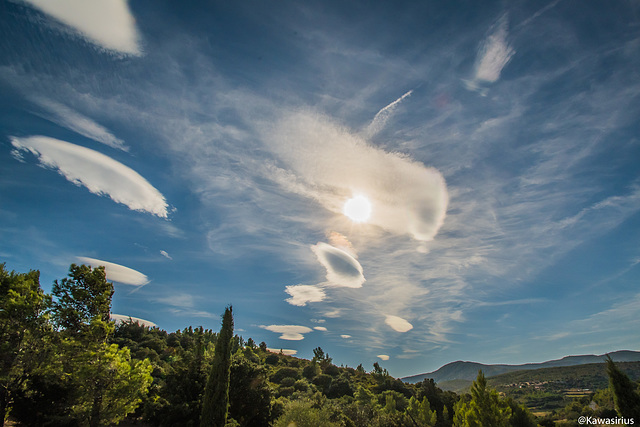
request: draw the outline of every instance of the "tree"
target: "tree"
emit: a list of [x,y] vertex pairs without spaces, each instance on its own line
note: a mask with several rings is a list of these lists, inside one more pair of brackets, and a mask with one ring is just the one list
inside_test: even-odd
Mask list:
[[510,425],[511,410],[507,402],[500,399],[496,390],[487,388],[487,381],[481,370],[471,387],[471,400],[461,399],[455,404],[454,427],[480,427],[484,426],[501,427],[506,427]]
[[0,264],[0,421],[3,426],[16,394],[35,367],[42,363],[43,347],[46,340],[45,336],[50,332],[47,315],[48,310],[51,304],[51,298],[42,291],[39,282],[39,271],[32,271],[24,274],[6,271],[5,264]]
[[431,409],[428,399],[425,397],[420,401],[414,397],[410,397],[409,404],[406,412],[417,426],[424,427],[431,427],[435,426],[437,419],[436,411]]
[[115,344],[110,345],[106,342],[115,329],[114,322],[110,320],[111,299],[114,292],[113,284],[107,281],[104,266],[93,269],[89,266],[71,264],[68,277],[59,282],[55,280],[52,291],[56,299],[53,305],[53,318],[56,324],[61,330],[61,338],[58,345],[62,358],[63,380],[75,391],[72,406],[72,416],[79,422],[94,427],[111,424],[120,420],[137,407],[148,390],[151,380],[150,373],[152,369],[149,360],[135,362],[131,361],[129,349],[121,349]]
[[237,354],[232,360],[230,375],[229,400],[229,414],[240,426],[259,427],[266,427],[270,425],[272,420],[272,409],[271,404],[272,392],[266,380],[266,373],[264,367],[259,366],[252,362],[248,359]]
[[634,389],[636,388],[629,378],[618,367],[608,354],[606,359],[607,369],[607,373],[609,377],[609,387],[613,393],[615,408],[619,415],[624,418],[632,418],[637,421],[640,421],[640,394]]
[[52,292],[56,299],[54,304],[53,317],[57,325],[65,330],[68,335],[85,340],[106,342],[108,335],[113,332],[114,326],[110,319],[111,298],[114,292],[113,284],[107,281],[105,267],[98,267],[92,270],[91,266],[71,264],[69,275],[60,282],[54,281]]
[[90,427],[116,424],[137,407],[145,396],[152,381],[151,373],[152,367],[148,359],[132,362],[128,348],[120,348],[115,344],[108,345],[103,343],[96,348],[86,351],[76,351],[73,366],[74,383],[76,391],[76,400],[72,410],[73,416],[83,424],[87,423]]
[[228,416],[231,348],[233,336],[233,322],[232,307],[230,306],[225,309],[223,317],[221,329],[216,343],[214,357],[210,373],[206,385],[201,418],[201,427],[224,427]]

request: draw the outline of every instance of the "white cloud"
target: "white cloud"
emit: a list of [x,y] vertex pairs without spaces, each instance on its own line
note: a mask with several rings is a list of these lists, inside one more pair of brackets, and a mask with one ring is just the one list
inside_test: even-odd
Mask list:
[[289,340],[296,341],[305,339],[303,334],[310,333],[312,329],[304,326],[294,325],[261,325],[260,327],[269,331],[281,334],[279,338],[285,340]]
[[393,329],[398,332],[406,332],[412,329],[413,325],[406,320],[400,317],[392,315],[387,315],[385,319],[385,323]]
[[166,252],[167,251],[162,250],[161,249],[160,253],[162,256],[170,260],[174,259]]
[[42,115],[46,118],[81,135],[111,147],[125,151],[129,151],[129,148],[125,145],[124,141],[116,137],[106,128],[87,117],[82,115],[62,104],[42,98],[37,98],[33,101],[47,110],[48,114]]
[[494,26],[491,30],[491,34],[484,40],[479,50],[476,63],[475,76],[476,80],[492,83],[498,80],[502,70],[509,61],[515,52],[513,48],[509,45],[507,40],[508,34],[508,21],[505,14]]
[[115,321],[117,324],[121,323],[125,323],[131,321],[140,325],[140,326],[151,327],[156,327],[157,325],[153,322],[143,319],[126,315],[116,314],[111,314],[111,319]]
[[285,355],[289,355],[291,356],[296,355],[298,351],[297,350],[289,349],[279,349],[267,348],[268,351],[274,353],[281,353]]
[[314,327],[313,329],[319,331],[327,331],[327,328],[326,327],[316,326],[318,327]]
[[10,137],[12,144],[17,151],[27,151],[38,157],[41,164],[56,170],[69,181],[75,184],[84,186],[91,192],[98,195],[107,195],[114,201],[125,205],[132,210],[147,212],[163,218],[167,218],[167,204],[163,195],[139,174],[130,168],[111,158],[94,150],[52,138],[41,136],[33,136],[24,138]]
[[389,360],[390,356],[384,354],[380,354],[380,355],[375,356],[381,359],[381,360],[385,361]]
[[320,242],[311,247],[318,260],[325,268],[327,273],[326,277],[329,285],[342,287],[357,288],[361,287],[365,280],[362,267],[358,261],[351,255],[343,250],[322,242]]
[[342,338],[345,339],[351,338],[351,335],[345,334],[343,334],[339,336]]
[[135,24],[135,19],[131,13],[127,0],[111,0],[107,1],[93,0],[23,0],[72,28],[91,41],[104,48],[126,54],[140,55],[142,53],[139,43],[139,36]]
[[340,309],[334,309],[334,310],[327,312],[324,313],[324,316],[327,317],[332,318],[336,318],[341,316],[342,312]]
[[403,100],[411,95],[413,91],[411,89],[399,98],[383,108],[377,113],[371,123],[367,127],[364,131],[364,135],[368,138],[370,138],[382,130],[389,119],[393,114],[399,105]]
[[476,79],[489,82],[494,82],[498,80],[501,72],[515,52],[509,45],[507,41],[507,31],[508,23],[505,15],[500,20],[496,26],[494,31],[484,42],[479,53],[479,61],[476,67]]
[[319,302],[325,299],[326,295],[324,291],[319,286],[305,285],[291,285],[286,287],[285,292],[292,296],[285,300],[290,304],[297,306],[304,306],[310,302]]
[[342,217],[344,203],[355,194],[361,194],[368,198],[372,206],[371,218],[366,223],[375,225],[395,234],[408,234],[421,241],[431,241],[444,222],[448,201],[445,181],[439,172],[400,154],[386,152],[370,145],[361,137],[338,125],[325,116],[308,112],[296,112],[287,114],[273,125],[264,125],[261,130],[271,150],[288,166],[288,170],[274,176],[274,167],[265,169],[265,175],[276,182],[288,191],[297,193],[317,201],[326,209]]
[[85,257],[77,257],[77,260],[83,264],[90,265],[94,268],[101,266],[105,267],[106,276],[108,280],[124,284],[139,286],[145,285],[150,282],[147,276],[133,269],[117,264],[97,259]]
[[194,307],[194,299],[192,295],[183,293],[179,294],[169,295],[165,297],[155,297],[154,301],[165,304],[175,307],[179,307],[185,309]]

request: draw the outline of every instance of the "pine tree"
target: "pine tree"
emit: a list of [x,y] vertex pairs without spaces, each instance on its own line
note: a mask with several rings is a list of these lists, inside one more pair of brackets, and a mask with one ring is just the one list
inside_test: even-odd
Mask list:
[[227,419],[229,404],[229,390],[231,358],[231,350],[233,335],[233,324],[232,307],[230,306],[225,309],[223,317],[222,326],[216,343],[213,362],[212,366],[205,390],[201,419],[201,427],[224,427]]
[[456,427],[481,427],[485,426],[500,427],[508,427],[511,414],[511,410],[506,401],[500,399],[496,390],[488,388],[486,379],[481,370],[477,378],[471,387],[471,400],[466,402],[463,398],[456,403],[454,411],[454,421],[453,425]]
[[609,355],[607,355],[606,363],[607,365],[607,373],[609,377],[609,384],[614,396],[614,402],[616,410],[621,417],[626,418],[632,418],[637,421],[640,421],[640,395],[635,390],[635,386],[627,376],[618,368]]

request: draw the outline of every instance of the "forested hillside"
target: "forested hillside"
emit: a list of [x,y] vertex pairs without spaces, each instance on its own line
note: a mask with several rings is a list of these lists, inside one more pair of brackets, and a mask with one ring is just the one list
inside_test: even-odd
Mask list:
[[[145,327],[131,321],[116,324],[109,318],[113,285],[107,281],[104,268],[72,265],[68,277],[54,283],[51,296],[42,291],[37,270],[24,273],[8,272],[3,263],[0,267],[0,406],[2,420],[26,426],[102,426],[123,423],[147,426],[296,426],[452,426],[490,425],[521,426],[553,425],[554,420],[565,418],[571,421],[564,409],[537,418],[518,400],[499,394],[480,372],[466,395],[440,390],[431,378],[412,385],[392,377],[376,362],[369,372],[361,365],[355,368],[335,365],[331,357],[318,346],[311,361],[268,351],[267,345],[233,334],[232,307],[227,307],[220,332],[196,327],[170,333],[161,329]],[[568,403],[583,412],[614,414],[615,393],[606,388],[592,399],[590,395]],[[626,383],[620,389],[640,399],[633,389],[638,384]],[[611,361],[609,369],[617,369]]]

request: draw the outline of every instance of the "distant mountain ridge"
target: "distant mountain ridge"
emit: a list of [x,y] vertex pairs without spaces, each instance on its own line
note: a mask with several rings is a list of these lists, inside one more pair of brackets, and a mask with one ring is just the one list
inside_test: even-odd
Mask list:
[[474,380],[477,376],[479,370],[482,370],[486,377],[489,377],[509,372],[524,370],[532,370],[542,368],[571,366],[594,363],[603,363],[606,355],[609,354],[615,362],[635,362],[640,361],[640,351],[621,350],[600,355],[587,355],[567,356],[560,359],[537,363],[530,363],[518,365],[498,364],[486,364],[464,361],[458,361],[449,363],[432,372],[404,377],[400,379],[409,383],[416,383],[428,378],[433,378],[436,383],[447,381],[460,380]]

